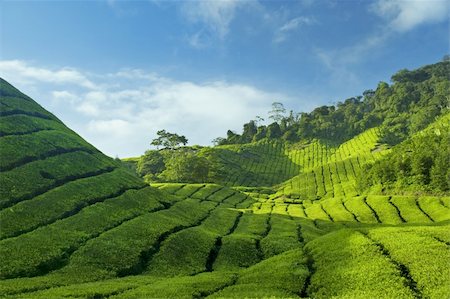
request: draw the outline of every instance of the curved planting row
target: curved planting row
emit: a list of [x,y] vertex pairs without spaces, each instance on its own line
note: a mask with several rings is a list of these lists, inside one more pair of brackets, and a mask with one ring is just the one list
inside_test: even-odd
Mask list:
[[117,197],[110,198],[82,209],[74,215],[57,221],[49,225],[43,226],[14,238],[7,239],[0,241],[0,255],[3,257],[0,262],[0,273],[2,278],[6,278],[41,275],[64,266],[72,253],[89,240],[95,238],[113,228],[121,226],[142,214],[163,209],[180,199],[170,197],[149,187],[138,190],[129,190]]

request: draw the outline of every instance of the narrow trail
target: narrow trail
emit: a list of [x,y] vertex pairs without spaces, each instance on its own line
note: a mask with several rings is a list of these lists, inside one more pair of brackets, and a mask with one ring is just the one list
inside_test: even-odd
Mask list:
[[427,213],[424,211],[420,205],[418,198],[416,198],[415,201],[415,203],[417,207],[431,222],[435,222],[433,218]]
[[106,195],[93,198],[90,198],[89,200],[78,203],[73,209],[66,211],[59,216],[50,218],[38,224],[27,229],[22,230],[18,231],[13,234],[10,234],[5,237],[0,238],[0,241],[5,240],[12,238],[17,237],[23,234],[29,233],[39,228],[50,225],[60,220],[63,220],[68,218],[74,216],[83,210],[97,203],[103,202],[109,199],[112,199],[120,196],[129,191],[134,190],[140,190],[149,187],[147,186],[141,186],[139,187],[123,188],[111,194]]
[[10,116],[19,115],[24,115],[33,117],[40,118],[48,120],[52,120],[56,122],[53,118],[47,115],[37,112],[31,112],[18,109],[14,109],[6,111],[1,111],[0,113],[0,117]]
[[331,222],[334,222],[334,220],[332,216],[326,211],[322,204],[323,203],[320,203],[320,207],[321,209],[327,216]]
[[33,162],[40,161],[55,157],[64,154],[76,152],[84,152],[90,154],[94,154],[95,152],[85,147],[75,147],[71,148],[58,148],[32,156],[26,156],[18,160],[14,161],[9,164],[0,167],[0,172],[4,172],[13,170],[17,168]]
[[[22,274],[5,277],[7,279],[11,278],[30,277],[40,276],[48,274],[52,272],[60,269],[69,264],[70,258],[74,252],[78,250],[91,240],[95,239],[112,230],[134,219],[143,215],[144,214],[136,215],[133,214],[109,226],[105,229],[89,236],[81,241],[71,246],[67,250],[62,250],[60,255],[49,260],[45,261],[38,265],[34,271],[27,271],[27,275],[22,275]],[[145,212],[148,213],[153,213],[168,209],[170,207],[164,206]]]
[[[315,271],[314,266],[314,262],[310,253],[306,250],[305,245],[306,247],[305,238],[303,237],[302,228],[302,227],[299,223],[297,226],[297,236],[298,242],[302,245],[302,249],[304,254],[306,257],[306,264],[308,271],[308,275],[305,280],[305,282],[302,288],[299,292],[298,294],[300,298],[309,298],[308,289],[311,282],[312,275],[313,275]],[[288,211],[289,204],[288,206],[287,204],[286,211],[290,219],[293,220],[293,218]]]
[[264,253],[261,247],[261,242],[270,232],[272,228],[271,221],[272,212],[275,205],[276,204],[272,203],[270,212],[268,214],[265,225],[266,225],[265,230],[260,236],[260,238],[256,239],[256,243],[255,245],[258,252],[259,258],[260,261],[264,260]]
[[232,227],[231,228],[225,235],[220,236],[217,238],[213,248],[212,248],[210,252],[205,266],[206,270],[205,272],[212,272],[213,270],[213,266],[217,258],[222,245],[222,238],[227,236],[233,233],[236,229],[238,225],[243,214],[243,212],[239,212]]
[[405,223],[407,222],[403,217],[401,214],[400,210],[392,201],[392,196],[389,196],[388,201],[395,209],[401,221],[401,222]]
[[305,280],[305,282],[302,289],[300,290],[299,294],[300,298],[310,298],[310,295],[308,290],[311,283],[312,276],[314,275],[315,271],[314,265],[314,261],[311,255],[305,247],[303,247],[303,250],[306,257],[306,265],[309,273]]
[[113,166],[109,166],[109,167],[98,169],[94,171],[89,171],[81,174],[75,175],[70,175],[63,178],[55,179],[56,180],[52,183],[28,194],[11,199],[0,203],[0,209],[4,209],[12,207],[16,204],[22,202],[33,199],[38,196],[46,193],[56,188],[75,181],[93,177],[97,176],[114,171],[117,167]]
[[340,202],[341,200],[342,205],[347,212],[351,214],[353,218],[356,222],[360,223],[360,221],[356,215],[348,209],[346,205],[345,204],[345,203],[341,198]]
[[377,221],[378,223],[382,223],[377,213],[367,202],[367,197],[364,197],[363,200],[364,204],[370,209],[373,215]]
[[37,128],[39,129],[28,130],[30,131],[19,132],[15,132],[11,133],[1,132],[0,130],[0,138],[3,137],[15,136],[19,136],[30,135],[38,132],[47,131],[55,131],[55,129],[50,128],[42,129],[41,129]]
[[311,283],[311,281],[312,277],[315,272],[314,263],[312,256],[308,250],[306,249],[306,245],[305,240],[303,236],[302,229],[301,225],[299,224],[297,228],[297,232],[298,240],[302,245],[302,249],[304,254],[306,258],[306,264],[308,271],[308,275],[305,280],[304,284],[301,290],[300,289],[298,295],[302,298],[309,298],[308,289]]

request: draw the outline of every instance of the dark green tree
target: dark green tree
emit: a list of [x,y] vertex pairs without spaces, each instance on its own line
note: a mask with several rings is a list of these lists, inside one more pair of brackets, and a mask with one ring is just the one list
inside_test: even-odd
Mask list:
[[255,122],[252,120],[245,124],[244,123],[243,129],[242,138],[245,143],[251,142],[253,138],[253,137],[257,132],[257,128]]
[[166,148],[173,149],[181,145],[181,144],[185,145],[189,142],[188,141],[185,136],[181,135],[181,136],[177,134],[168,132],[165,130],[160,130],[156,133],[159,137],[152,140],[151,145],[155,145],[158,149],[161,145],[162,146]]
[[449,155],[442,154],[437,156],[431,169],[431,174],[430,172],[431,180],[431,185],[433,189],[441,191],[448,191],[450,188],[449,183],[450,185],[450,180]]
[[273,139],[278,138],[282,136],[282,132],[278,123],[276,122],[275,122],[271,124],[267,127],[267,137],[271,139]]
[[257,129],[257,131],[253,138],[253,141],[258,141],[266,137],[267,131],[265,126],[259,126]]
[[156,175],[160,173],[165,170],[165,165],[163,155],[158,151],[157,151],[150,150],[145,153],[145,155],[141,157],[137,164],[137,171],[138,175],[143,176],[150,174]]
[[209,167],[209,163],[207,159],[203,157],[197,156],[194,152],[182,149],[176,151],[166,163],[166,169],[162,172],[161,176],[164,181],[174,182],[178,182],[195,183],[207,182],[208,178]]

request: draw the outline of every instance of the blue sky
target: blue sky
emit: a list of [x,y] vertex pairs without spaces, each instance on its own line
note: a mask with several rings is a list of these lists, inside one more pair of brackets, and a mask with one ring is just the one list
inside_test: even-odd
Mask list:
[[54,113],[70,127],[107,154],[122,157],[142,154],[160,128],[186,135],[191,144],[208,145],[213,138],[224,135],[227,129],[240,131],[243,123],[260,115],[265,117],[273,101],[280,101],[295,111],[310,111],[316,106],[333,103],[375,88],[379,81],[389,81],[391,75],[402,68],[410,69],[440,61],[449,51],[449,6],[447,1],[381,0],[368,1],[306,0],[290,1],[217,0],[213,1],[1,1],[0,75]]

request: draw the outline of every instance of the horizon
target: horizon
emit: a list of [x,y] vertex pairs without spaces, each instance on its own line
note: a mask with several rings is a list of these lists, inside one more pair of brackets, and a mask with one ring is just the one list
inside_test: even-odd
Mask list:
[[272,102],[282,102],[289,111],[308,112],[319,106],[332,104],[360,94],[366,89],[375,89],[379,81],[390,82],[390,76],[401,69],[411,69],[440,61],[448,52],[448,2],[444,1],[324,1],[320,3],[306,0],[273,2],[263,1],[146,1],[126,2],[116,1],[20,2],[2,1],[0,73],[3,78],[50,111],[89,142],[110,156],[131,157],[143,154],[158,131],[163,129],[186,136],[190,144],[209,145],[214,137],[225,136],[228,129],[240,132],[243,124],[258,115],[266,118]]

